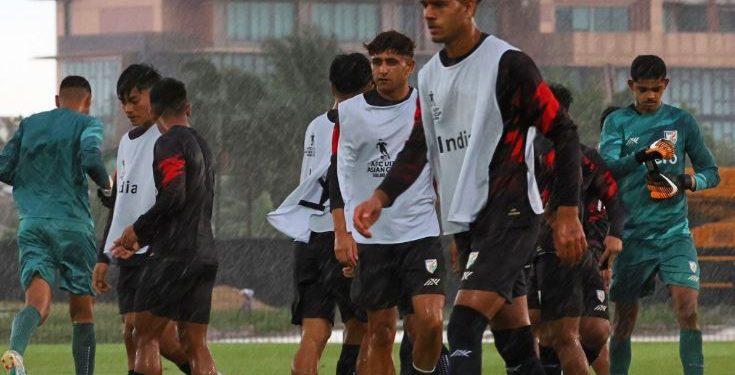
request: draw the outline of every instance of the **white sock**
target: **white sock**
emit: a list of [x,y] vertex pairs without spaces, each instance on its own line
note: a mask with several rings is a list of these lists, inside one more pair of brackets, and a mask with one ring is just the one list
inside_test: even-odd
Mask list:
[[415,363],[412,362],[413,369],[422,374],[433,374],[436,368],[437,367],[435,367],[430,370],[423,370],[418,368]]

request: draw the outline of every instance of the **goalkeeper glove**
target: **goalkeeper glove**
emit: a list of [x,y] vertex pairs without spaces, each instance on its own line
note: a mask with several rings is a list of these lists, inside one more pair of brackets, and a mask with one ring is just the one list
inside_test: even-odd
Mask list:
[[649,147],[636,152],[635,157],[636,161],[640,163],[645,163],[643,162],[659,159],[670,160],[674,159],[676,149],[674,144],[670,141],[666,139],[660,139],[655,142]]
[[97,191],[97,195],[104,207],[111,209],[114,207],[115,203],[115,197],[113,193],[112,189],[106,189],[98,188]]
[[678,175],[668,174],[663,174],[656,171],[651,171],[648,173],[646,185],[650,193],[650,197],[655,200],[669,199],[674,197],[682,191],[686,189],[694,191],[696,187],[696,181],[693,175],[687,174]]

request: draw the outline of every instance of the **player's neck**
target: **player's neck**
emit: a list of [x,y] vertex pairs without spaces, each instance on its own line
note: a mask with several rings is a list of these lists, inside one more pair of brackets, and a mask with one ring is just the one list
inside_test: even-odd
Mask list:
[[396,102],[401,101],[407,97],[410,91],[410,87],[407,82],[407,84],[403,86],[396,90],[388,91],[382,90],[378,87],[377,91],[380,96],[385,99]]
[[636,102],[634,107],[636,111],[637,112],[642,115],[650,115],[655,113],[659,111],[663,106],[663,102],[659,103],[659,105],[654,108],[647,108],[643,106],[642,106],[638,104],[640,103]]
[[177,116],[171,118],[163,119],[159,120],[158,126],[161,133],[164,134],[172,129],[177,126],[189,127],[188,118],[185,116]]
[[465,55],[473,49],[482,39],[482,32],[473,25],[471,29],[466,32],[461,33],[457,38],[446,43],[445,48],[448,58],[457,58]]

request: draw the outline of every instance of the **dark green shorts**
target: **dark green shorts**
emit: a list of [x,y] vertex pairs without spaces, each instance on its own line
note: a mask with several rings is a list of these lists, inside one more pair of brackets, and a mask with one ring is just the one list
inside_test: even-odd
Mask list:
[[610,300],[614,302],[632,302],[638,299],[652,294],[655,289],[655,277],[657,273],[660,279],[665,285],[686,287],[698,290],[700,281],[700,270],[698,262],[696,249],[691,238],[692,237],[676,237],[659,240],[645,240],[629,239],[623,241],[623,252],[616,258],[613,268],[613,277],[610,289]]
[[53,219],[31,218],[25,218],[20,221],[18,233],[19,259],[21,284],[24,290],[28,288],[34,276],[38,275],[53,287],[57,285],[57,277],[59,287],[75,295],[94,295],[92,284],[92,274],[96,259],[96,252],[93,225],[76,221]]

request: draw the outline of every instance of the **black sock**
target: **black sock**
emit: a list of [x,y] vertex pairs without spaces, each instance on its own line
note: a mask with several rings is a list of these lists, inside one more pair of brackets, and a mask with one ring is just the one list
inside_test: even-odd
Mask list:
[[552,348],[543,346],[539,346],[540,355],[542,364],[546,375],[561,375],[561,367],[560,360],[555,352]]
[[360,349],[360,345],[353,345],[343,344],[339,360],[338,359],[336,375],[354,375],[356,372],[357,357],[358,357]]
[[411,339],[405,330],[403,337],[401,341],[399,352],[400,366],[400,375],[408,375],[413,373],[412,365],[412,358],[413,344]]
[[191,375],[192,372],[191,371],[190,365],[188,362],[184,362],[184,363],[177,365],[181,372],[187,375]]
[[544,375],[543,368],[534,348],[534,338],[530,326],[526,326],[515,329],[492,331],[495,339],[495,344],[500,355],[505,362],[508,375],[521,374],[537,374]]
[[583,345],[582,346],[583,350],[587,359],[589,365],[591,366],[593,362],[595,362],[599,355],[602,348],[603,347],[597,348],[593,348]]
[[477,375],[481,374],[482,353],[482,338],[488,323],[488,319],[481,313],[471,308],[460,305],[455,305],[451,313],[447,331],[449,343],[451,349],[450,360],[450,374],[457,375]]
[[127,375],[135,375],[135,374],[134,370],[129,370]]
[[132,374],[133,375],[145,375],[145,374],[133,371]]

